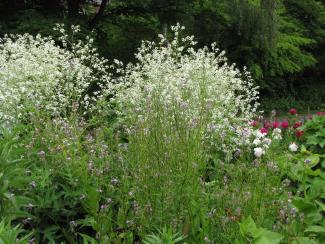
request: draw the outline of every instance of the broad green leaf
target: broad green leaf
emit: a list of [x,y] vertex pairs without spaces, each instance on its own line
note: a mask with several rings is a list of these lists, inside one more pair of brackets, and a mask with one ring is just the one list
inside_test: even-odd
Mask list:
[[315,240],[312,240],[307,237],[296,237],[295,240],[292,241],[291,244],[318,244],[320,243],[313,241]]
[[258,232],[259,232],[255,239],[255,244],[268,244],[273,243],[271,244],[276,244],[280,243],[283,238],[284,237],[280,234],[275,232],[270,231],[260,228]]
[[257,229],[256,225],[254,221],[250,215],[249,217],[244,220],[239,224],[240,226],[240,231],[242,235],[253,234]]
[[315,225],[314,226],[310,226],[303,232],[307,232],[320,233],[325,233],[325,228],[321,226]]
[[305,158],[305,160],[310,160],[310,163],[306,164],[311,168],[312,168],[316,166],[320,161],[320,159],[319,155],[313,154]]

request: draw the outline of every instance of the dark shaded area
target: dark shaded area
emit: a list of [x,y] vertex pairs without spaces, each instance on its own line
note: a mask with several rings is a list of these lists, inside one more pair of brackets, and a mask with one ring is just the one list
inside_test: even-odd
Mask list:
[[48,0],[0,0],[0,37],[6,33],[23,33],[28,32],[33,34],[54,35],[53,28],[55,23],[78,24],[82,27],[83,36],[89,34],[93,31],[97,46],[101,54],[109,59],[117,58],[127,62],[134,60],[134,53],[143,39],[154,40],[158,33],[168,34],[169,27],[178,22],[187,27],[186,33],[195,35],[199,46],[208,45],[215,41],[221,49],[225,49],[231,62],[236,62],[239,67],[247,66],[256,82],[261,88],[262,96],[266,98],[281,99],[289,97],[296,101],[300,100],[313,107],[322,107],[325,102],[325,84],[324,80],[325,54],[325,6],[321,1],[315,0],[169,0],[162,1],[156,0]]

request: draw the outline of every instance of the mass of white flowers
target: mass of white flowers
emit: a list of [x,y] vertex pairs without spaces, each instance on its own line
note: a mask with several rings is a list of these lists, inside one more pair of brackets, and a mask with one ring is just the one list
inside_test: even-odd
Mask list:
[[[7,35],[0,39],[0,124],[9,124],[19,121],[28,111],[37,109],[49,112],[50,116],[64,115],[74,107],[82,107],[89,111],[94,101],[101,97],[103,91],[99,89],[90,92],[94,83],[107,84],[110,78],[107,69],[107,61],[99,56],[97,52],[93,47],[91,38],[87,38],[86,42],[78,41],[74,43],[70,42],[63,25],[58,25],[57,30],[61,32],[60,45],[54,41],[51,37],[33,36],[28,34],[20,35]],[[75,34],[80,29],[76,26],[71,26],[71,32]]]
[[[134,121],[143,121],[153,119],[152,114],[156,114],[155,118],[161,118],[164,123],[171,122],[176,129],[180,120],[187,123],[188,132],[197,127],[203,128],[204,140],[214,144],[218,148],[228,152],[236,148],[246,140],[243,136],[247,134],[247,126],[256,114],[258,105],[257,101],[258,97],[257,87],[254,86],[249,73],[245,71],[241,72],[232,64],[228,64],[224,51],[219,51],[214,44],[209,47],[194,49],[195,43],[193,36],[182,37],[181,33],[184,27],[177,25],[172,27],[174,35],[173,41],[168,41],[164,36],[160,35],[160,42],[144,42],[136,55],[137,61],[136,65],[128,65],[125,72],[115,87],[116,93],[116,101],[120,106],[118,111]],[[167,117],[170,119],[165,121],[162,117]]]

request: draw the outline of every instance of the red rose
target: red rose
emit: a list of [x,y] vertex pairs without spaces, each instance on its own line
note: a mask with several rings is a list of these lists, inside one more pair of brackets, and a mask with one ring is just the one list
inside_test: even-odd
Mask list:
[[297,110],[295,108],[291,108],[289,111],[290,114],[293,115],[297,114]]
[[268,129],[264,127],[260,129],[260,132],[264,134],[267,134],[268,133]]
[[294,129],[296,129],[301,126],[302,126],[302,122],[300,121],[298,122],[296,122],[293,126]]
[[267,121],[265,121],[264,124],[264,128],[268,129],[271,128],[271,124]]
[[282,120],[281,127],[285,129],[289,127],[289,125],[288,121],[284,120],[283,122]]
[[281,124],[277,121],[274,121],[272,125],[272,126],[274,129],[279,127],[280,125]]
[[325,116],[325,112],[320,111],[316,113],[318,116]]
[[304,133],[304,131],[298,130],[296,131],[296,135],[299,139]]

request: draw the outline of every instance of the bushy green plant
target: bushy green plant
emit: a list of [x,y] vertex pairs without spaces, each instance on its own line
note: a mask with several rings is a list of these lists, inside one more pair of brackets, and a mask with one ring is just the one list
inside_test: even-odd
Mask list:
[[[6,217],[10,220],[15,218],[16,216],[20,216],[25,214],[21,211],[21,207],[27,204],[28,200],[24,195],[22,190],[27,182],[25,175],[26,160],[21,157],[24,151],[19,144],[19,136],[16,131],[9,134],[7,130],[1,130],[0,145],[0,213],[0,218]],[[17,131],[21,132],[20,130]]]
[[[211,152],[220,153],[230,159],[234,150],[243,144],[242,132],[256,112],[258,93],[247,72],[240,73],[234,66],[228,64],[223,52],[219,52],[213,44],[210,52],[208,48],[194,50],[194,37],[182,37],[180,32],[184,29],[178,25],[173,27],[174,37],[170,42],[162,36],[159,43],[144,42],[136,56],[138,62],[134,65],[129,65],[113,88],[116,94],[113,101],[128,133],[127,151],[125,157],[125,163],[131,177],[130,183],[133,188],[136,201],[139,205],[136,218],[145,231],[153,226],[165,224],[174,226],[176,230],[185,225],[194,231],[198,223],[193,223],[189,220],[203,215],[198,206],[202,205],[202,175]],[[117,67],[121,64],[116,60]]]
[[[47,116],[56,115],[67,116],[71,111],[81,107],[88,110],[91,108],[93,103],[103,95],[104,89],[96,89],[96,85],[103,88],[103,84],[108,84],[109,76],[107,72],[107,61],[99,56],[92,44],[93,40],[88,37],[87,42],[77,41],[70,38],[61,24],[56,27],[61,33],[60,41],[61,45],[55,42],[52,37],[33,36],[28,34],[20,35],[7,35],[0,39],[0,122],[9,126],[14,122],[20,122],[25,120],[29,112],[48,112]],[[72,26],[72,31],[75,35],[79,30],[79,26]]]
[[26,244],[31,243],[30,240],[31,242],[30,234],[28,235],[22,235],[23,230],[18,226],[14,227],[2,220],[0,223],[0,243],[7,244]]
[[171,244],[184,243],[184,240],[187,238],[182,235],[178,233],[174,234],[172,229],[167,229],[165,226],[163,229],[156,234],[152,234],[145,237],[143,241],[144,244]]
[[62,240],[61,241],[77,242],[82,239],[87,240],[97,239],[100,243],[119,238],[119,234],[114,229],[126,227],[127,212],[131,206],[128,200],[127,194],[124,196],[120,187],[124,172],[119,171],[119,165],[113,164],[112,160],[116,159],[113,142],[107,147],[106,134],[102,129],[91,130],[86,122],[75,117],[68,119],[57,118],[53,120],[39,122],[33,121],[34,128],[27,137],[21,138],[29,150],[26,156],[33,164],[30,165],[30,181],[28,185],[26,194],[30,200],[25,210],[31,215],[23,220],[25,229],[35,228],[35,239],[41,242]]
[[323,115],[318,115],[320,116],[315,116],[310,120],[305,123],[300,129],[304,131],[304,135],[306,142],[305,141],[306,146],[307,146],[316,152],[320,152],[325,150],[324,148],[325,146],[325,116]]

